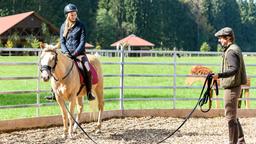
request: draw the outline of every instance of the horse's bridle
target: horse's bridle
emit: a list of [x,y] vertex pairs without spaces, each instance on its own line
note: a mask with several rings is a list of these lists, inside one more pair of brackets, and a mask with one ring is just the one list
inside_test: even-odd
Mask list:
[[[51,74],[53,71],[54,71],[57,64],[58,59],[57,58],[57,54],[58,56],[57,52],[54,51],[55,54],[54,59],[54,65],[52,67],[48,65],[42,65],[40,66],[40,70],[41,72],[45,70],[49,70]],[[40,60],[41,62],[41,59]]]
[[49,71],[51,75],[54,79],[56,81],[63,80],[69,75],[73,68],[74,62],[72,62],[72,65],[69,71],[68,72],[63,78],[59,79],[56,78],[53,73],[54,73],[55,68],[57,64],[58,58],[58,53],[56,51],[52,51],[55,53],[54,60],[54,65],[52,67],[48,65],[42,65],[40,66],[40,70],[41,72],[45,70],[49,70]]

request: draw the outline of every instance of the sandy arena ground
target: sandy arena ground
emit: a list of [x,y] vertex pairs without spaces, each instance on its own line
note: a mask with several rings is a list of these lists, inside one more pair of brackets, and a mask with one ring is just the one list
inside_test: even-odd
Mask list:
[[[92,132],[96,124],[95,122],[82,124],[82,126],[89,135],[99,144],[153,144],[158,142],[164,138],[176,129],[183,121],[183,119],[172,118],[168,117],[144,117],[140,118],[135,118],[113,119],[103,121],[102,129],[101,133],[97,134]],[[162,143],[169,144],[223,144],[227,143],[228,137],[228,133],[226,121],[223,117],[219,117],[215,118],[210,118],[206,119],[202,118],[193,118],[189,119],[181,129],[170,138]],[[73,139],[63,139],[62,136],[63,131],[63,127],[52,127],[50,128],[40,129],[36,129],[20,131],[16,131],[9,133],[4,133],[0,134],[0,143],[6,143],[11,144],[15,143],[20,144],[76,144],[82,143],[85,144],[93,144],[82,132],[79,128]],[[246,140],[247,144],[256,144],[256,118],[241,118],[240,122],[244,130]]]

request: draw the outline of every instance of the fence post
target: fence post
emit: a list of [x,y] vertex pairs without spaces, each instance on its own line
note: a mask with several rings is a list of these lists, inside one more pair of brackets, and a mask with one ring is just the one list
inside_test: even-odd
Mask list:
[[120,57],[121,55],[120,60],[120,76],[121,74],[120,81],[120,109],[123,113],[124,107],[124,48],[123,44],[120,44],[119,47],[121,48],[121,52]]
[[176,74],[177,70],[176,72],[177,66],[177,61],[176,60],[177,56],[176,47],[174,47],[173,52],[173,63],[174,61],[173,67],[173,71],[174,69],[173,74],[173,109],[176,109],[176,80],[177,72]]
[[[36,116],[39,117],[40,115],[40,105],[39,107],[40,103],[40,76],[41,78],[40,66],[38,65],[38,71],[37,86],[37,93],[36,91],[37,95],[37,103],[36,112]],[[38,64],[40,63],[40,58],[41,52],[38,52]]]

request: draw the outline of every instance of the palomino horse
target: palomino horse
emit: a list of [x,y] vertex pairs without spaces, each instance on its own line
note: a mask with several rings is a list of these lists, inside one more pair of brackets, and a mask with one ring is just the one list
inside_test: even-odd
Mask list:
[[[64,132],[63,137],[66,138],[68,134],[72,138],[73,129],[74,131],[77,127],[76,123],[73,128],[73,120],[70,115],[69,116],[65,107],[65,102],[68,101],[69,105],[70,112],[73,117],[74,113],[75,106],[77,103],[77,109],[78,113],[76,119],[79,124],[82,111],[83,111],[84,96],[86,95],[86,89],[85,87],[79,92],[81,86],[79,73],[77,68],[74,63],[74,61],[67,57],[58,50],[57,51],[58,45],[54,46],[51,46],[47,44],[41,44],[42,49],[43,48],[41,56],[40,64],[41,68],[41,78],[46,82],[51,80],[51,86],[56,96],[57,103],[58,103],[61,109],[64,128]],[[99,113],[98,114],[98,121],[96,129],[96,132],[99,132],[101,127],[101,121],[104,103],[103,92],[103,76],[101,67],[101,63],[97,57],[93,55],[87,55],[90,63],[95,69],[97,73],[98,77],[98,82],[92,86],[92,93],[96,96],[96,100],[98,108]],[[68,124],[67,115],[69,119],[69,129]]]

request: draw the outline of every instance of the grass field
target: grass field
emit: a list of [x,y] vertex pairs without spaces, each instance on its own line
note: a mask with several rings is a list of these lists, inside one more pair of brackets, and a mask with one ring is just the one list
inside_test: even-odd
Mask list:
[[[124,86],[173,86],[173,77],[125,77],[124,82]],[[173,98],[173,89],[125,89],[124,92],[125,98]],[[173,74],[174,69],[172,65],[125,65],[125,74]],[[150,109],[173,108],[174,106],[172,101],[165,100],[163,101],[124,101],[124,109]],[[1,66],[0,71],[1,77],[14,76],[38,76],[38,69],[36,65],[32,66]],[[37,86],[37,80],[0,80],[0,91],[25,90],[36,90]],[[35,104],[37,100],[36,98],[36,94],[11,94],[7,95],[0,95],[0,106],[27,104]],[[36,116],[36,108],[17,108],[13,109],[0,109],[1,119],[9,119]],[[177,63],[194,63],[217,64],[221,64],[221,57],[215,56],[202,56],[200,57],[182,57],[177,59]],[[135,57],[131,58],[125,58],[125,62],[171,62],[173,61],[172,57]],[[0,62],[37,62],[39,57],[31,56],[11,56],[9,57],[0,57]],[[176,89],[176,98],[198,98],[200,93],[200,89]],[[40,115],[46,116],[47,115],[54,115],[60,113],[58,106],[46,106],[40,108]],[[120,74],[120,65],[108,65],[106,64],[102,66],[104,74]],[[104,77],[104,87],[119,86],[120,77]],[[197,101],[176,101],[175,106],[177,108],[193,108]],[[119,89],[107,89],[104,93],[105,98],[119,98]],[[113,110],[120,109],[119,102],[115,101],[105,101],[105,110]],[[177,65],[177,74],[188,74],[191,68],[191,65]],[[119,62],[119,58],[100,57],[101,62]],[[185,82],[185,78],[179,76],[176,80],[176,86],[186,86]],[[46,90],[50,90],[50,84],[48,83],[40,82],[40,89]],[[256,58],[252,57],[245,57],[246,64],[254,64]],[[255,68],[251,66],[247,68],[247,75],[255,75]],[[40,103],[47,103],[43,97],[50,93],[40,93]],[[208,66],[215,72],[219,72],[219,66]],[[253,88],[250,92],[250,97],[255,97],[255,91]],[[251,105],[252,108],[256,108],[256,102],[252,100]],[[198,82],[193,85],[196,86],[202,86],[202,82]],[[253,78],[251,81],[252,87],[256,83]],[[223,97],[223,92],[221,90],[220,97]],[[84,109],[88,111],[88,106]]]

